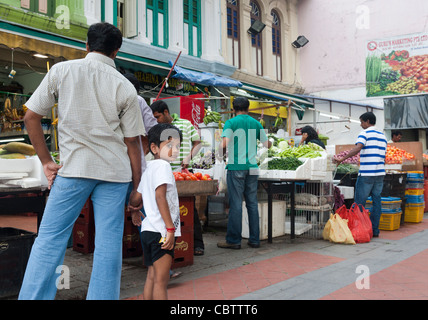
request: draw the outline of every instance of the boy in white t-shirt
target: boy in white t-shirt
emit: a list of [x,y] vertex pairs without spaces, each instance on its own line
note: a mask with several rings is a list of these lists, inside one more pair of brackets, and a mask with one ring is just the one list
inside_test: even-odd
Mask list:
[[170,124],[162,123],[156,125],[148,131],[148,135],[150,152],[154,155],[154,160],[148,162],[147,167],[142,176],[137,192],[131,196],[129,204],[133,207],[139,207],[143,203],[146,216],[141,222],[140,211],[132,211],[132,223],[141,226],[144,260],[144,264],[149,268],[144,289],[144,300],[158,300],[167,299],[167,285],[170,277],[169,273],[174,253],[175,237],[181,236],[179,202],[174,176],[169,162],[175,160],[179,153],[182,137],[181,130]]

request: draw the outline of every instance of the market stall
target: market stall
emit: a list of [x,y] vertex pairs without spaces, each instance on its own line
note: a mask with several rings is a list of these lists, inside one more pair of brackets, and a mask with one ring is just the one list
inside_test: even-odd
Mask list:
[[[421,142],[400,142],[398,143],[388,143],[385,161],[385,165],[386,173],[382,193],[382,214],[380,222],[380,229],[392,231],[397,229],[406,222],[421,222],[423,218],[423,214],[425,206],[424,195],[423,154]],[[358,173],[359,155],[349,158],[339,165],[334,178],[336,183],[351,189],[353,195]],[[344,155],[355,146],[353,145],[336,145],[336,156],[340,157]],[[366,204],[366,208],[371,208],[371,198],[369,198]],[[353,197],[350,197],[347,203],[348,207],[353,203]]]

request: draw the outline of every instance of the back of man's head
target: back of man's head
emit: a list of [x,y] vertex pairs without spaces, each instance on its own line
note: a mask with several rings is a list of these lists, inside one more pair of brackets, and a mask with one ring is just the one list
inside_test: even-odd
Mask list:
[[249,107],[249,102],[247,98],[243,97],[238,97],[234,99],[233,103],[233,107],[234,111],[248,111]]
[[122,33],[118,28],[111,24],[104,22],[92,24],[89,28],[87,35],[87,41],[89,52],[99,52],[104,54],[107,56],[111,56],[112,53],[120,48],[122,44]]

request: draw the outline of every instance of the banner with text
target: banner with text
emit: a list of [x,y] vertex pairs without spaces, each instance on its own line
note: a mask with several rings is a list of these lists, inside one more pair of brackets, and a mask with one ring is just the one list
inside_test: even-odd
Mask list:
[[400,36],[384,39],[372,40],[367,43],[366,68],[366,97],[382,96],[405,95],[428,93],[428,32]]

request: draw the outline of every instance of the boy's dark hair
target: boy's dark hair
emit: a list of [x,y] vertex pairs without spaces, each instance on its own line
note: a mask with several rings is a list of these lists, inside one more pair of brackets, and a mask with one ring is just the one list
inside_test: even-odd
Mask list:
[[153,142],[156,146],[160,147],[161,142],[168,140],[171,138],[179,138],[181,143],[183,139],[181,130],[180,130],[175,126],[171,124],[167,123],[159,123],[150,129],[148,133],[148,140],[150,152],[153,154],[153,153],[150,147]]
[[364,121],[365,123],[368,120],[370,124],[375,125],[376,123],[376,115],[375,117],[374,113],[370,112],[367,112],[365,113],[360,116],[360,120]]
[[168,110],[169,113],[169,109],[168,106],[164,101],[160,100],[156,101],[150,106],[150,107],[153,113],[154,112],[162,113],[166,110]]
[[247,111],[249,108],[249,101],[247,98],[243,97],[238,97],[234,99],[233,104],[233,109],[236,111]]
[[118,28],[111,24],[104,22],[92,24],[89,28],[87,34],[87,41],[90,52],[97,51],[95,52],[100,52],[108,56],[110,56],[113,52],[121,47],[122,43],[122,33]]
[[315,139],[319,139],[318,135],[314,128],[310,126],[306,126],[302,128],[301,132],[304,133],[308,134],[308,138],[304,141],[309,142]]
[[398,130],[393,130],[392,133],[392,137],[400,135],[402,135],[402,132]]
[[133,84],[137,92],[137,94],[140,88],[140,84],[138,80],[135,76],[134,74],[130,73],[125,73],[124,76],[126,78]]

